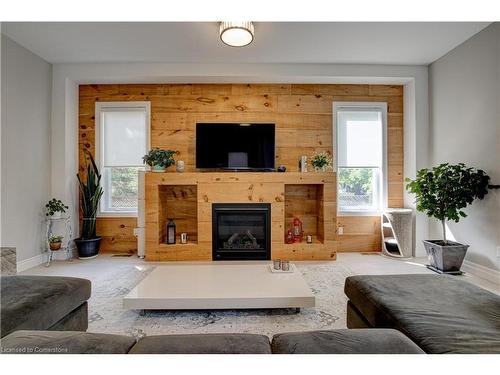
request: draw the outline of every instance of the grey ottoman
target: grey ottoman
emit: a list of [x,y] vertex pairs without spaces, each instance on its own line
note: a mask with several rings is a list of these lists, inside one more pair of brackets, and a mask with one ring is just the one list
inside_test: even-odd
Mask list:
[[273,354],[420,354],[424,353],[421,349],[405,336],[396,330],[388,329],[341,329],[337,330],[326,330],[306,332],[286,333],[275,335],[272,340],[272,348]]
[[345,284],[345,293],[349,299],[347,319],[348,328],[372,327],[377,328],[393,328],[402,332],[427,353],[500,353],[500,296],[466,282],[455,276],[431,274],[407,274],[409,275],[359,276],[347,277]]
[[99,334],[82,332],[66,331],[62,332],[56,331],[24,331],[20,330],[13,333],[1,339],[0,343],[1,347],[1,352],[5,354],[126,354],[135,343],[137,341],[132,337],[108,334]]
[[69,277],[22,276],[1,276],[1,337],[18,330],[66,330],[85,331],[88,326],[87,301],[90,297],[91,291],[91,285],[89,280]]
[[254,334],[187,334],[185,335],[169,335],[149,336],[142,339],[130,350],[130,354],[271,354],[271,350],[269,340],[267,336]]

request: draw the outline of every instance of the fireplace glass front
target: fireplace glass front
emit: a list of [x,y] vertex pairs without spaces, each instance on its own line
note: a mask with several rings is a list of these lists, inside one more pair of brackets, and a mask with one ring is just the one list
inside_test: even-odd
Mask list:
[[213,227],[213,260],[270,260],[270,204],[244,204],[213,204],[212,211]]

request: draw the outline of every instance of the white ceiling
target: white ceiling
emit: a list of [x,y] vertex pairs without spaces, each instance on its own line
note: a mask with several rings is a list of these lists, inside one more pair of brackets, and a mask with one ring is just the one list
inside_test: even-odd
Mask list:
[[327,23],[293,22],[279,23],[255,22],[255,40],[251,45],[241,48],[234,48],[223,45],[218,36],[218,22],[124,23],[2,23],[2,33],[52,63],[158,62],[179,63],[301,63],[373,64],[424,65],[431,63],[487,26],[489,23],[474,22],[464,23]]

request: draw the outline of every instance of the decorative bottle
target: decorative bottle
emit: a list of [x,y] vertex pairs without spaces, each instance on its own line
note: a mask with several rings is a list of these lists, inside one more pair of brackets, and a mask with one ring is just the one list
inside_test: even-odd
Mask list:
[[167,236],[166,234],[167,240],[167,244],[175,244],[176,242],[176,225],[173,218],[169,218],[168,220],[167,227]]

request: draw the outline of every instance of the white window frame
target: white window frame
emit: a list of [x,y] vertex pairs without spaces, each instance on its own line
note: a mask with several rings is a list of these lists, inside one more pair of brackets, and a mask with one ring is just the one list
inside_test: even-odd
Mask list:
[[[387,102],[335,102],[333,105],[333,133],[333,144],[335,147],[335,151],[339,150],[338,139],[337,133],[338,133],[337,115],[339,110],[366,111],[372,110],[381,111],[382,115],[382,156],[381,177],[382,183],[381,206],[381,210],[351,210],[341,209],[339,205],[337,212],[338,216],[379,216],[387,208],[388,202],[388,188],[387,135]],[[338,174],[338,153],[334,151],[334,171]],[[338,182],[337,184],[337,197],[339,193]],[[361,168],[363,166],[357,166]]]
[[[145,110],[146,114],[146,151],[150,151],[151,117],[151,102],[147,101],[122,101],[118,102],[95,102],[95,142],[96,146],[95,153],[95,159],[101,173],[103,176],[104,166],[103,157],[102,159],[104,145],[102,141],[102,129],[101,124],[103,111],[122,111],[126,109]],[[104,193],[99,206],[97,217],[138,217],[138,210],[128,211],[102,211],[102,199],[104,199]],[[101,184],[105,184],[105,181],[101,180]]]

